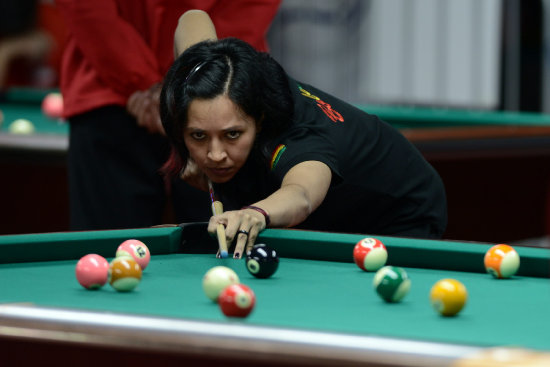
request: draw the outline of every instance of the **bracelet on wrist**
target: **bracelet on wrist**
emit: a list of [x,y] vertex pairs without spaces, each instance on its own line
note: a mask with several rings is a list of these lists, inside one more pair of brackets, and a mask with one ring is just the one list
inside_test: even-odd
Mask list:
[[256,206],[251,206],[245,206],[241,208],[242,210],[247,209],[251,209],[256,211],[260,213],[264,216],[266,225],[266,227],[268,227],[270,223],[270,217],[268,213],[263,209]]

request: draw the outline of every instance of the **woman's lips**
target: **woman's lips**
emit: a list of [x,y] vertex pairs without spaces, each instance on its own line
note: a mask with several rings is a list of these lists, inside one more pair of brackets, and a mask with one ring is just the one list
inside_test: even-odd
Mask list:
[[231,168],[210,168],[208,169],[214,176],[223,177],[229,175],[231,172]]

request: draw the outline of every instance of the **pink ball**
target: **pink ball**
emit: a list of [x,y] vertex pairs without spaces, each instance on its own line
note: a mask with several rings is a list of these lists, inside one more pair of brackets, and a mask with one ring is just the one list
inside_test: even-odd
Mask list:
[[63,115],[63,98],[61,94],[54,92],[55,93],[50,93],[46,95],[42,102],[42,112],[47,116],[51,118],[61,118]]
[[148,265],[150,260],[150,252],[147,246],[142,242],[138,240],[134,239],[129,239],[120,244],[116,252],[116,257],[125,256],[131,256],[140,266],[143,271]]
[[77,263],[75,271],[78,282],[86,289],[97,289],[102,287],[108,281],[109,263],[105,258],[96,254],[89,254],[82,257]]

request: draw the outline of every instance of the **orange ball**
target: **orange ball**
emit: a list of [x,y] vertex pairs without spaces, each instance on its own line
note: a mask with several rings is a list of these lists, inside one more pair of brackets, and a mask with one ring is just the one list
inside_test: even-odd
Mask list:
[[498,244],[491,247],[486,253],[484,259],[484,264],[487,272],[498,278],[508,278],[514,275],[519,268],[520,262],[520,257],[514,248],[505,244]]
[[137,287],[142,277],[142,270],[139,264],[130,256],[121,256],[123,257],[118,257],[112,260],[109,267],[109,284],[116,290],[122,292],[130,291]]

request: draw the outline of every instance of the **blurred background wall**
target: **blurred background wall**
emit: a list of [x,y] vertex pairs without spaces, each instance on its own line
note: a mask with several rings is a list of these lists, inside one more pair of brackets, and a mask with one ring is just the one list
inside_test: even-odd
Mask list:
[[550,44],[550,31],[543,18],[550,19],[550,0],[318,0],[284,0],[269,34],[272,55],[297,79],[313,84],[351,102],[358,103],[468,108],[494,110],[550,111],[550,83],[543,83],[543,79],[550,81],[550,63],[546,44]]

